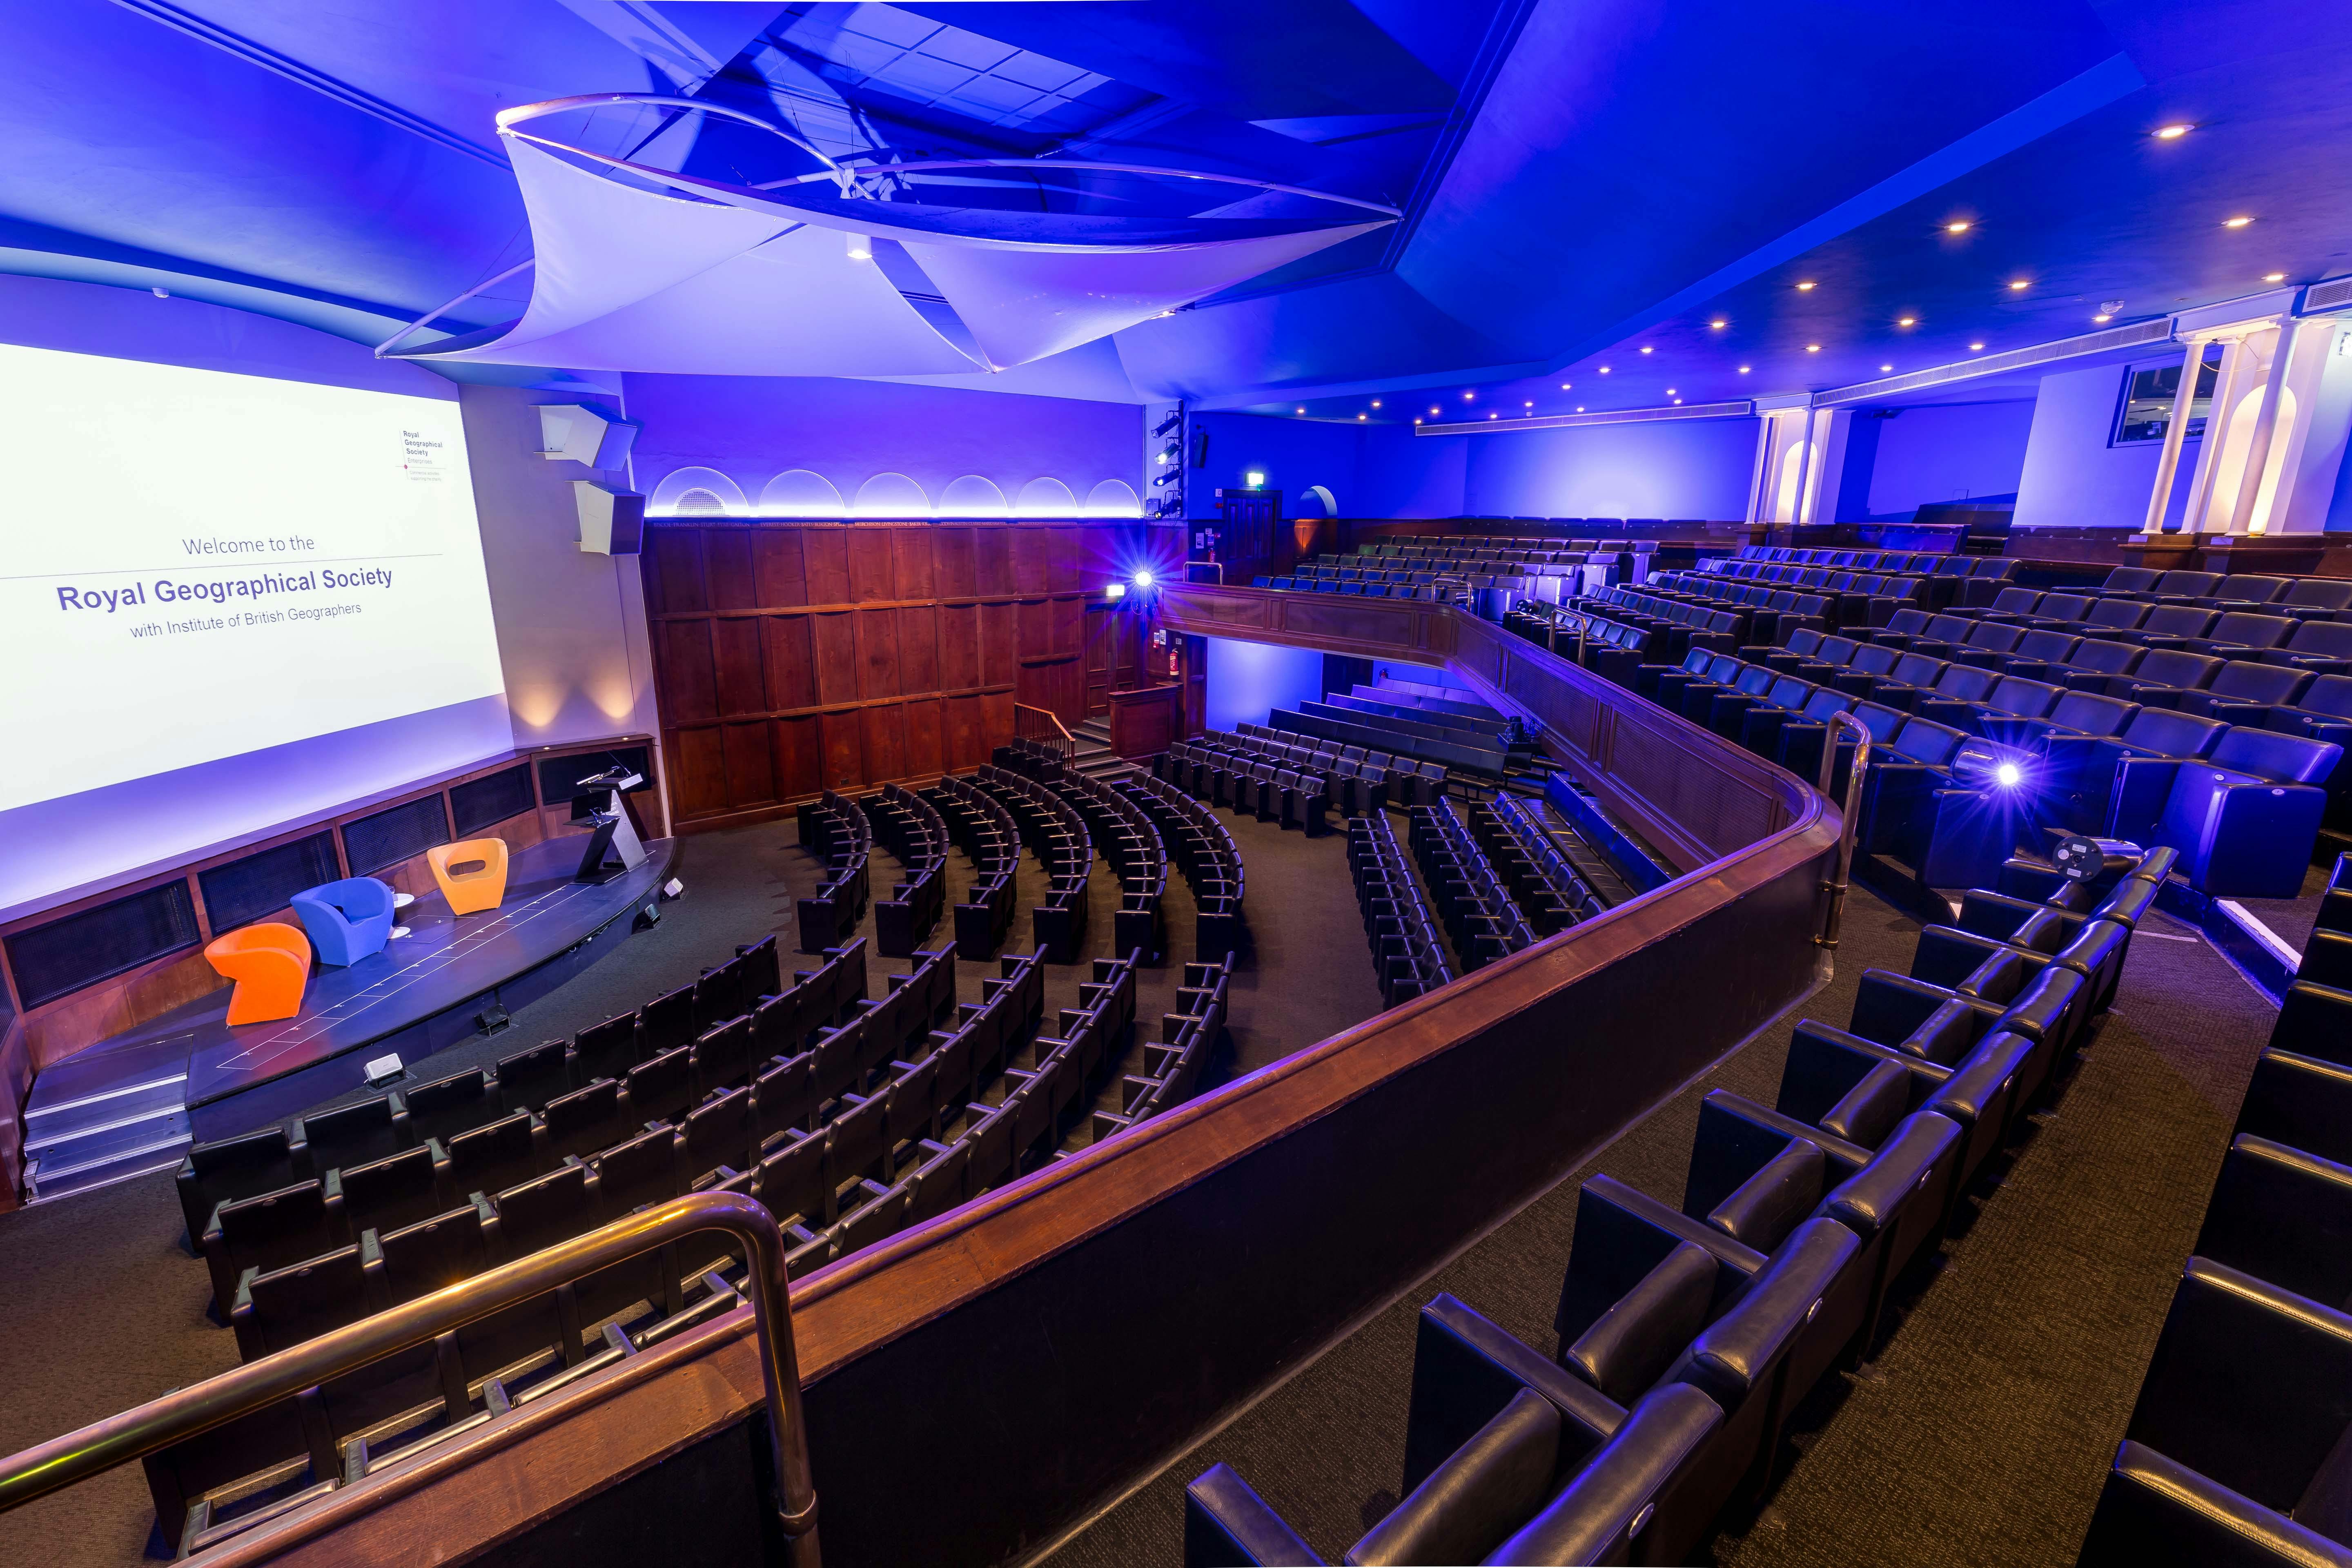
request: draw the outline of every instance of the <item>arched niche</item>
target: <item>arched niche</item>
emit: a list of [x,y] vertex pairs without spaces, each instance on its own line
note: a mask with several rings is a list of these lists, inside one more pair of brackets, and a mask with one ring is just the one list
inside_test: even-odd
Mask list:
[[646,510],[650,515],[665,517],[744,517],[751,510],[741,488],[719,470],[702,467],[688,467],[674,470],[659,482],[648,497]]
[[950,481],[943,489],[937,510],[938,515],[943,518],[1003,518],[1008,514],[1008,504],[1002,489],[992,480],[978,475],[963,475]]
[[[1299,512],[1301,516],[1318,517],[1326,519],[1338,517],[1336,502],[1330,489],[1319,484],[1307,486],[1299,494]],[[1311,512],[1307,510],[1310,505],[1319,507],[1319,512]]]
[[1133,488],[1119,479],[1103,479],[1091,488],[1083,509],[1087,516],[1111,518],[1136,518],[1142,512],[1140,498]]
[[847,515],[847,508],[839,490],[832,482],[812,470],[798,468],[780,472],[767,482],[761,493],[758,510],[761,516],[795,518],[840,518]]
[[863,517],[920,519],[932,514],[928,493],[912,478],[893,472],[872,476],[859,487],[852,507],[853,515]]
[[1058,479],[1045,477],[1033,479],[1024,486],[1014,503],[1013,513],[1016,517],[1045,517],[1061,518],[1077,515],[1079,510],[1077,500],[1070,487]]

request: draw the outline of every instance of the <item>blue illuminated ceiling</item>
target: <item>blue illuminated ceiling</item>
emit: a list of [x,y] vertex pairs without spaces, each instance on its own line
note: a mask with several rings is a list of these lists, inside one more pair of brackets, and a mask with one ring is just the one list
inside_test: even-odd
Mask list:
[[[14,9],[0,67],[0,268],[184,291],[372,341],[524,258],[530,238],[491,121],[499,109],[571,94],[633,90],[703,96],[790,124],[824,148],[890,159],[1054,155],[1241,174],[1400,205],[1407,220],[1117,337],[1118,356],[1138,393],[1316,417],[1402,419],[1430,405],[1556,414],[1834,386],[2090,331],[2098,313],[2126,321],[2352,270],[2352,7],[2293,0],[1003,0],[907,5],[537,0],[48,0]],[[739,178],[740,138],[672,145],[678,166]],[[455,322],[484,327],[513,316],[529,285],[518,280],[477,299]],[[1089,188],[1107,211],[1129,198],[1109,180]]]

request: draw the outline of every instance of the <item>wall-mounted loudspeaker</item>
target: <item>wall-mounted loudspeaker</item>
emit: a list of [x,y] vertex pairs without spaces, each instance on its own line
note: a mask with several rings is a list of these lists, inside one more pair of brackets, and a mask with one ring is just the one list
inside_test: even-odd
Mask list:
[[579,547],[584,552],[610,555],[635,555],[641,551],[646,497],[642,493],[614,489],[589,480],[574,480],[573,485],[579,517]]
[[540,405],[543,456],[551,459],[577,461],[592,468],[607,471],[622,468],[642,426],[602,407],[576,405]]

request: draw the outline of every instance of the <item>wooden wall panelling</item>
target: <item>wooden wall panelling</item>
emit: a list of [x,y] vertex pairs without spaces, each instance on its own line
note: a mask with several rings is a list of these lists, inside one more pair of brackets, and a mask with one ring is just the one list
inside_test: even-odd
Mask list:
[[942,526],[935,531],[932,542],[935,592],[940,598],[971,597],[979,593],[976,573],[975,528],[969,526]]
[[859,710],[863,768],[861,782],[872,783],[901,779],[908,775],[903,719],[904,704],[869,706]]
[[852,601],[845,528],[810,527],[800,531],[803,561],[805,603],[813,605],[846,604]]
[[860,696],[858,651],[856,645],[856,616],[850,612],[834,612],[813,616],[812,639],[815,654],[819,704],[832,705],[856,701]]
[[824,786],[841,790],[856,788],[865,781],[862,725],[858,710],[822,714],[821,718],[822,776]]
[[775,706],[767,690],[760,618],[738,616],[717,618],[709,623],[715,674],[716,711],[723,717],[764,714]]
[[907,605],[898,609],[897,632],[900,690],[908,697],[951,689],[941,684],[938,629],[939,608],[931,604]]
[[891,531],[894,563],[895,597],[900,601],[929,600],[937,595],[934,551],[937,530],[927,526],[897,528]]
[[663,713],[667,722],[680,723],[709,720],[717,717],[716,673],[711,646],[710,623],[708,619],[673,620],[665,624],[661,639]]
[[767,666],[767,688],[772,709],[785,711],[816,707],[821,702],[813,643],[814,624],[818,617],[807,616],[766,616],[758,618]]
[[859,698],[868,700],[902,695],[898,637],[898,611],[891,608],[859,611],[856,616],[858,667]]
[[669,748],[676,762],[672,794],[681,821],[724,813],[729,807],[723,738],[717,725],[704,725],[673,731]]
[[898,597],[891,537],[893,530],[875,527],[852,526],[845,531],[850,596],[856,603],[887,602]]
[[985,683],[982,653],[982,619],[986,606],[968,604],[938,605],[933,622],[937,638],[937,669],[940,690],[949,692],[971,690]]
[[937,699],[918,699],[906,701],[898,710],[903,720],[905,753],[902,772],[904,777],[921,779],[945,771],[941,715],[942,701]]
[[808,603],[803,574],[802,531],[790,529],[761,529],[751,533],[755,603],[763,607],[798,606]]
[[821,716],[807,713],[772,721],[779,795],[785,802],[816,796],[823,788]]
[[1013,551],[1017,530],[1003,528],[980,528],[972,531],[976,568],[972,592],[979,596],[1004,596],[1020,591],[1015,584],[1013,563]]
[[776,799],[774,762],[770,724],[765,718],[748,722],[728,723],[720,726],[729,805],[737,808],[772,802]]
[[702,568],[703,530],[655,530],[651,534],[646,559],[656,579],[656,591],[646,595],[646,602],[660,613],[684,613],[709,608]]
[[752,564],[751,531],[740,529],[710,530],[705,537],[703,566],[707,597],[709,607],[715,610],[736,610],[751,608],[758,603],[758,586]]
[[981,695],[947,697],[942,703],[944,768],[950,771],[976,767],[987,759],[987,752],[982,742],[985,723]]

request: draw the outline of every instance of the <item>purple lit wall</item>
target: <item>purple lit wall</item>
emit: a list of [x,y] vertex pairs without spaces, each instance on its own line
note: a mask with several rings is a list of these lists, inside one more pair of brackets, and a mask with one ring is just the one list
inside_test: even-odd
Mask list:
[[1319,651],[1213,637],[1206,637],[1207,667],[1202,721],[1209,730],[1231,731],[1243,722],[1264,722],[1270,709],[1296,709],[1299,702],[1319,700],[1323,695],[1324,655]]
[[[1907,520],[1919,506],[1930,503],[2017,493],[2034,410],[2032,401],[1915,407],[1897,411],[1895,417],[1866,421],[1876,426],[1875,458],[1867,478],[1867,517]],[[1856,415],[1857,428],[1866,422]]]
[[[1322,420],[1210,413],[1195,415],[1190,422],[1194,442],[1207,437],[1207,465],[1186,472],[1187,515],[1196,518],[1214,518],[1216,489],[1245,487],[1247,473],[1263,473],[1265,487],[1283,492],[1285,516],[1302,515],[1301,496],[1313,485],[1330,491],[1339,517],[1400,516],[1385,497],[1370,494],[1364,479],[1364,454],[1368,442],[1399,440],[1392,427],[1379,430]],[[1431,515],[1451,515],[1450,507]]]
[[[2021,528],[2068,526],[2137,529],[2144,525],[2158,460],[2158,443],[2108,446],[2126,367],[2111,366],[2049,374],[2042,378],[2019,482],[2014,525]],[[2199,447],[2193,441],[2184,448],[2169,504],[2167,524],[2176,524],[2184,508]]]
[[[842,515],[759,504],[771,481],[793,471],[814,477],[854,508],[863,489],[870,499],[866,514],[924,515],[950,510],[955,497],[998,495],[1017,515],[1075,514],[1107,480],[1136,489],[1141,486],[1142,411],[1139,405],[840,379],[631,374],[625,378],[629,415],[645,426],[633,455],[637,487],[660,500],[664,479],[688,467],[713,470],[731,482],[751,510],[781,515]],[[1031,495],[1068,493],[1069,501],[1023,507],[1022,492],[1037,481],[1048,481]],[[796,477],[774,493],[822,497],[825,489]],[[908,500],[891,508],[878,499],[896,492]]]
[[1756,451],[1757,422],[1746,417],[1590,426],[1463,437],[1469,447],[1464,511],[1474,516],[1592,517],[1735,520],[1745,516]]

